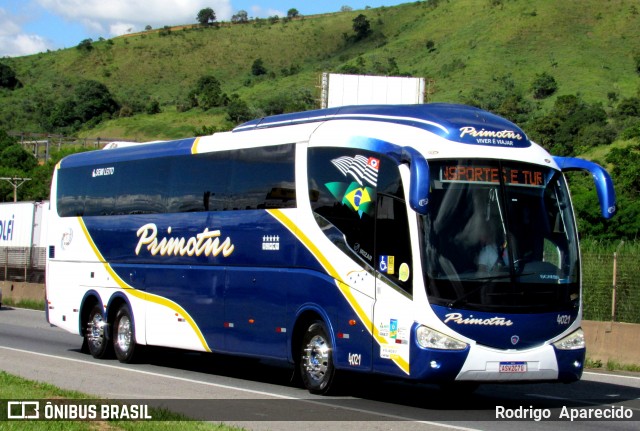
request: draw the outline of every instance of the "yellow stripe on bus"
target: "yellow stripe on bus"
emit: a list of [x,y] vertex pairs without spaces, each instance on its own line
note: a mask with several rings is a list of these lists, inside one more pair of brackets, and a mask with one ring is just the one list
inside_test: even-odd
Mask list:
[[191,154],[198,154],[198,146],[200,139],[200,137],[197,137],[194,141],[192,145]]
[[212,352],[203,335],[192,317],[178,304],[166,298],[153,294],[142,292],[127,284],[112,268],[106,261],[92,239],[81,217],[78,217],[78,221],[88,242],[97,258],[104,266],[106,270],[117,284],[129,294],[142,300],[158,304],[169,308],[184,317],[194,331],[206,352]]

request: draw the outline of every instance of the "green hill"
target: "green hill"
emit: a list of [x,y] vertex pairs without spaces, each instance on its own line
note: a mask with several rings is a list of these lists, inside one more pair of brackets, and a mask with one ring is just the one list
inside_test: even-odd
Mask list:
[[[397,6],[330,14],[274,23],[264,20],[215,28],[175,27],[93,42],[90,50],[73,48],[1,61],[14,70],[23,88],[0,91],[0,127],[12,131],[44,131],[37,112],[63,99],[80,79],[89,79],[104,83],[120,106],[134,106],[156,100],[162,113],[153,115],[143,114],[109,119],[80,132],[80,136],[110,136],[124,138],[153,139],[194,135],[194,129],[204,126],[226,128],[225,109],[176,111],[201,76],[211,75],[217,78],[226,94],[238,94],[257,115],[270,111],[269,106],[299,98],[305,101],[292,106],[312,107],[319,96],[319,77],[322,71],[370,74],[408,74],[432,79],[430,101],[467,102],[477,97],[479,91],[488,96],[493,91],[502,91],[505,80],[538,110],[549,109],[558,95],[579,94],[586,102],[607,104],[610,99],[637,96],[639,85],[637,57],[640,53],[640,17],[636,0],[572,0],[560,2],[541,0],[433,0]],[[538,73],[551,74],[559,86],[554,96],[540,101],[533,99],[530,86]],[[362,12],[371,23],[372,35],[360,41],[353,41],[353,19]],[[267,73],[259,76],[252,75],[251,68],[255,59],[262,59]]]

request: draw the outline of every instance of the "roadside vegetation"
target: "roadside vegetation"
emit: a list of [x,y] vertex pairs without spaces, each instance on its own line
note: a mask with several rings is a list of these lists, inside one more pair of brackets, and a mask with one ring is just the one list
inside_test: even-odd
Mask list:
[[29,309],[34,310],[45,311],[45,305],[44,300],[22,299],[18,301],[13,300],[12,298],[7,298],[6,295],[3,299],[2,306],[3,308],[8,307],[13,307]]
[[[92,431],[99,430],[120,431],[173,430],[178,429],[186,431],[242,431],[242,428],[218,424],[205,423],[191,420],[182,415],[173,413],[167,410],[150,408],[149,411],[154,420],[144,421],[126,421],[122,420],[96,421],[70,421],[64,420],[46,421],[7,420],[1,417],[3,430],[19,430],[48,431],[54,429],[69,431]],[[0,399],[21,401],[26,400],[71,399],[86,400],[95,399],[97,397],[75,391],[64,390],[49,384],[26,379],[0,371]]]
[[640,373],[640,364],[622,364],[616,361],[610,360],[604,363],[600,360],[595,360],[587,358],[585,362],[585,368],[589,369],[600,370],[600,369],[608,371],[618,371],[633,372]]

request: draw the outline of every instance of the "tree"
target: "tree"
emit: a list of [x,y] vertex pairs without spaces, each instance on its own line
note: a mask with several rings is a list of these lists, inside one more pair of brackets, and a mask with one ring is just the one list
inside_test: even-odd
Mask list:
[[196,20],[203,26],[207,26],[215,22],[216,18],[216,15],[212,8],[208,7],[208,8],[201,9],[198,14]]
[[241,24],[249,22],[248,21],[248,14],[245,10],[241,10],[237,12],[239,13],[233,15],[231,19],[233,23]]
[[290,19],[297,18],[299,15],[299,11],[297,10],[298,9],[292,8],[288,10],[287,14],[287,18]]
[[251,120],[253,117],[250,109],[246,102],[245,102],[236,94],[232,94],[227,107],[227,118],[231,123],[238,124]]
[[252,75],[257,76],[264,75],[268,72],[264,65],[262,58],[257,58],[253,63],[251,69],[251,71]]
[[356,41],[359,41],[367,37],[371,32],[370,23],[366,16],[360,13],[356,18],[353,19],[353,29],[356,34]]
[[204,111],[218,106],[224,106],[227,101],[227,96],[222,92],[220,82],[214,76],[206,75],[200,78],[189,95],[189,99],[193,101],[195,105],[201,107]]
[[0,88],[7,88],[12,90],[20,86],[20,83],[16,77],[14,70],[9,66],[0,62]]
[[81,82],[76,86],[73,97],[75,105],[75,114],[82,124],[91,120],[100,118],[105,114],[110,115],[118,111],[119,107],[106,86],[98,81],[86,80]]
[[4,166],[13,168],[25,173],[29,172],[36,167],[38,163],[35,157],[24,149],[23,147],[16,143],[7,147],[0,152],[0,160],[2,160],[2,165]]
[[79,51],[83,52],[87,52],[87,53],[93,50],[93,44],[92,46],[93,40],[90,38],[82,40],[76,47]]
[[120,110],[118,104],[113,98],[107,87],[102,83],[91,80],[85,80],[75,85],[70,95],[51,103],[43,103],[40,109],[40,121],[43,128],[48,132],[61,131],[67,129],[76,130],[83,126],[92,125]]
[[340,9],[341,12],[349,12],[353,11],[353,9],[352,7],[347,5],[343,5]]
[[[0,129],[0,176],[5,177],[25,177],[32,178],[31,173],[38,165],[36,158],[19,144],[16,138],[8,135],[4,130]],[[13,188],[9,186],[5,181],[0,187],[0,201],[13,201]],[[18,189],[20,199],[24,196],[26,186]]]
[[156,100],[152,100],[146,105],[145,110],[145,112],[150,115],[152,115],[157,114],[161,112],[160,103]]
[[555,93],[558,87],[557,83],[553,76],[545,72],[541,73],[542,74],[537,74],[531,86],[533,93],[533,97],[536,99],[543,99],[550,96]]

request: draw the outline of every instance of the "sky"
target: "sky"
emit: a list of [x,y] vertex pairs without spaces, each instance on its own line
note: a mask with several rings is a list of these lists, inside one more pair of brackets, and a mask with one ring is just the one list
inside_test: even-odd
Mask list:
[[309,15],[339,11],[342,6],[350,6],[354,11],[368,7],[393,6],[408,2],[408,0],[0,0],[0,57],[15,57],[77,46],[82,40],[89,39],[97,40],[101,37],[107,39],[127,33],[143,31],[148,24],[154,28],[177,25],[196,23],[196,16],[201,9],[209,7],[214,10],[218,21],[229,21],[238,11],[245,10],[250,18],[256,17],[265,18],[276,15],[280,17],[286,16],[289,9],[294,8],[302,15]]

